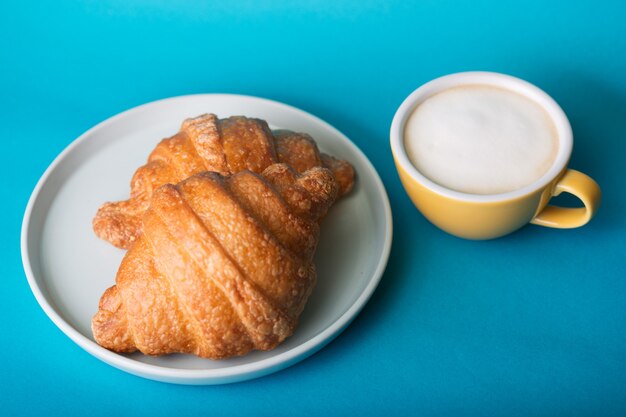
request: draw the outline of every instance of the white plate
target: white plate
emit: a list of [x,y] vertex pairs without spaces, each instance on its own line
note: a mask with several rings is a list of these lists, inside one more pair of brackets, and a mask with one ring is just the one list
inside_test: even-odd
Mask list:
[[[346,137],[327,123],[301,110],[276,102],[248,96],[208,94],[176,97],[146,104],[116,115],[87,131],[60,154],[43,175],[33,192],[26,210],[22,227],[21,246],[24,267],[31,289],[44,311],[64,333],[85,350],[103,361],[132,374],[160,381],[189,384],[219,384],[254,378],[285,368],[316,352],[341,332],[358,313],[373,293],[386,266],[392,239],[392,222],[389,201],[381,180],[366,156]],[[144,163],[150,151],[162,138],[170,136],[177,131],[184,118],[212,111],[220,116],[243,115],[265,119],[271,126],[307,132],[314,137],[323,151],[352,162],[358,177],[354,191],[332,207],[322,226],[322,234],[315,260],[318,271],[318,283],[303,313],[296,333],[274,350],[267,352],[253,352],[243,357],[219,361],[206,360],[188,354],[150,357],[139,354],[122,355],[106,350],[95,343],[89,326],[103,291],[113,284],[116,272],[124,252],[97,238],[92,231],[91,220],[100,204],[106,201],[127,199],[130,179],[135,169]]]

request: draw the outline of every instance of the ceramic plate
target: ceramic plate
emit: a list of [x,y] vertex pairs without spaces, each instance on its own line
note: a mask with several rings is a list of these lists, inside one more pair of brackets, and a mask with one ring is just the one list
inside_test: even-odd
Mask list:
[[[29,284],[40,305],[53,322],[70,338],[89,353],[109,364],[132,374],[160,381],[189,384],[212,384],[234,382],[261,376],[282,369],[303,359],[320,349],[341,332],[359,312],[375,290],[385,267],[391,246],[392,226],[390,206],[383,184],[369,160],[349,139],[327,123],[307,113],[287,105],[255,97],[215,94],[176,97],[149,103],[116,115],[87,131],[60,154],[43,175],[33,192],[27,207],[22,228],[22,257]],[[315,138],[321,150],[351,162],[359,176],[353,192],[336,203],[324,221],[315,262],[318,269],[318,283],[303,313],[297,331],[277,348],[267,352],[254,352],[239,358],[215,361],[182,354],[154,357],[137,354],[122,355],[107,350],[94,343],[89,323],[97,308],[99,299],[104,290],[114,284],[114,278],[124,252],[97,238],[91,228],[92,217],[103,202],[128,198],[130,177],[160,140],[177,132],[183,119],[211,111],[221,117],[243,115],[265,119],[273,127],[307,132]]]

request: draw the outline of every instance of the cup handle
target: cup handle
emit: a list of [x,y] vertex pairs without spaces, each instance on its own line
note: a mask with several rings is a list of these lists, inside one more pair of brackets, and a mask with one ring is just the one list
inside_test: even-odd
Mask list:
[[568,169],[565,174],[557,183],[552,193],[552,196],[557,196],[563,192],[573,194],[581,200],[584,206],[579,208],[567,208],[549,205],[544,208],[531,222],[538,225],[555,228],[574,228],[582,226],[589,222],[596,212],[599,206],[601,198],[601,191],[599,185],[591,178],[585,174],[572,169]]

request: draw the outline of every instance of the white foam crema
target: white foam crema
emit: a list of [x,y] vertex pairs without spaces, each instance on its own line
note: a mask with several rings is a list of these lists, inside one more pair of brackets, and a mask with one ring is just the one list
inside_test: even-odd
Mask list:
[[470,85],[447,89],[428,98],[416,107],[407,121],[405,128],[405,150],[412,164],[424,175],[434,182],[449,189],[472,194],[498,194],[517,190],[536,181],[548,171],[557,155],[558,141],[556,127],[549,115],[538,103],[513,91],[486,85]]

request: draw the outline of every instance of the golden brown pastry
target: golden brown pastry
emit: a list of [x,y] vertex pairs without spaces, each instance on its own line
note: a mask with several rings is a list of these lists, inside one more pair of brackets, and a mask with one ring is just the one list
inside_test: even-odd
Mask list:
[[92,320],[92,330],[96,341],[104,347],[119,352],[140,351],[151,356],[178,352],[216,359],[245,354],[253,349],[270,350],[291,335],[316,281],[315,267],[312,261],[319,235],[318,222],[338,195],[338,184],[329,169],[315,167],[299,175],[287,164],[275,164],[265,169],[261,175],[245,170],[228,177],[212,172],[197,174],[176,185],[164,185],[155,192],[149,208],[143,216],[143,232],[123,259],[116,277],[116,285],[106,290],[100,301],[98,311]]
[[161,141],[149,156],[147,164],[137,170],[131,181],[131,198],[125,201],[105,203],[98,211],[93,221],[93,229],[98,236],[118,247],[128,249],[141,233],[141,215],[147,208],[154,190],[164,184],[177,183],[201,171],[212,171],[227,175],[247,169],[259,173],[272,164],[282,162],[289,164],[299,173],[316,166],[323,166],[330,169],[338,182],[340,195],[347,193],[352,187],[354,180],[354,170],[348,162],[320,153],[314,140],[306,134],[282,130],[272,133],[265,121],[241,116],[219,119],[213,114],[206,114],[195,118],[185,120],[179,132],[172,137]]

